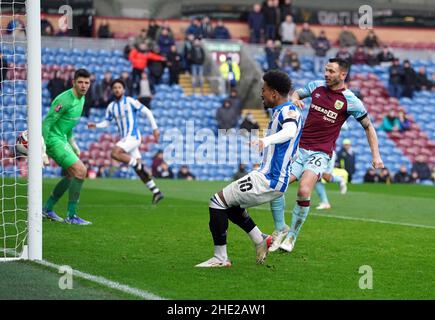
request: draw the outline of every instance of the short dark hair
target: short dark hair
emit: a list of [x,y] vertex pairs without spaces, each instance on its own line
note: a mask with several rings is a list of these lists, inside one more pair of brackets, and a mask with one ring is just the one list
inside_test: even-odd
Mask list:
[[266,82],[269,87],[277,91],[280,95],[285,96],[287,96],[291,90],[292,84],[291,80],[288,74],[280,70],[271,70],[267,72],[266,72],[263,77],[263,81]]
[[79,69],[74,73],[74,80],[76,80],[80,77],[86,78],[90,78],[91,75],[90,72],[83,68]]
[[109,87],[113,88],[113,86],[117,83],[121,84],[123,86],[124,90],[126,86],[124,81],[122,79],[118,78],[116,79],[111,82],[111,86]]
[[350,67],[348,62],[346,60],[339,58],[331,58],[330,60],[329,58],[329,63],[337,63],[341,69],[346,71],[347,73]]

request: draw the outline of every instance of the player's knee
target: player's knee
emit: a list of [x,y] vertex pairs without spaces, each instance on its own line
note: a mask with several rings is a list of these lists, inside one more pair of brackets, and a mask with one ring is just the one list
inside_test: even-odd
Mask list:
[[119,149],[115,148],[111,151],[111,157],[112,159],[117,160],[119,159],[119,153],[120,155]]
[[310,190],[309,186],[304,185],[300,185],[298,191],[297,195],[300,197],[307,198],[309,198],[311,194],[311,188]]
[[324,173],[322,176],[322,178],[326,180],[327,182],[331,182],[332,180],[332,175],[328,173]]

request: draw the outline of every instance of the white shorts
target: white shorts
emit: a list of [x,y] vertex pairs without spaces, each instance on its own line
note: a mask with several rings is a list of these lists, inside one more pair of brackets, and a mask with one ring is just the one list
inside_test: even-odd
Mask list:
[[329,161],[328,166],[325,171],[324,173],[331,174],[332,174],[335,167],[336,155],[336,154],[334,151],[333,154],[330,160]]
[[300,180],[303,174],[307,169],[315,173],[318,177],[320,179],[330,164],[330,157],[326,153],[322,152],[307,150],[300,148],[299,152],[297,157],[291,166],[291,174]]
[[127,153],[131,156],[136,159],[140,159],[141,155],[139,149],[140,143],[141,145],[141,140],[133,137],[126,137],[117,142],[116,145],[117,146],[121,148]]
[[223,189],[223,194],[226,202],[229,207],[235,206],[239,206],[243,208],[248,208],[269,202],[283,195],[283,193],[279,191],[270,188],[270,183],[263,174],[257,171],[251,171],[249,174],[230,184]]

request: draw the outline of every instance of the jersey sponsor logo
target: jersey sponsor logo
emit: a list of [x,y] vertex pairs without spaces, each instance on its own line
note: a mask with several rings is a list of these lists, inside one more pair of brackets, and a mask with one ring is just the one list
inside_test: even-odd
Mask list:
[[336,100],[335,104],[334,105],[335,109],[339,110],[343,108],[344,104],[345,103],[339,100]]
[[[314,104],[311,104],[311,108],[324,114],[325,115],[324,119],[327,120],[334,120],[330,122],[335,122],[338,116],[338,113],[331,110],[326,109],[322,107],[318,106]],[[326,117],[330,119],[326,119],[325,119]]]
[[62,105],[60,104],[59,104],[55,107],[54,111],[57,112],[58,112],[62,109]]
[[316,93],[315,96],[316,98],[320,98],[321,96],[321,94],[320,93]]

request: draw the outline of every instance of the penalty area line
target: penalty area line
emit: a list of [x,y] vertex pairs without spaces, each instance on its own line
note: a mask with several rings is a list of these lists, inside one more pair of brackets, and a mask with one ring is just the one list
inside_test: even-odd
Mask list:
[[[92,275],[78,270],[73,270],[73,276],[93,282],[108,288],[114,289],[146,300],[167,300],[167,299],[154,294],[153,293],[136,288],[113,281],[107,279],[103,277],[99,276]],[[32,261],[41,265],[52,269],[59,270],[61,266],[44,260],[38,260],[36,261]]]

